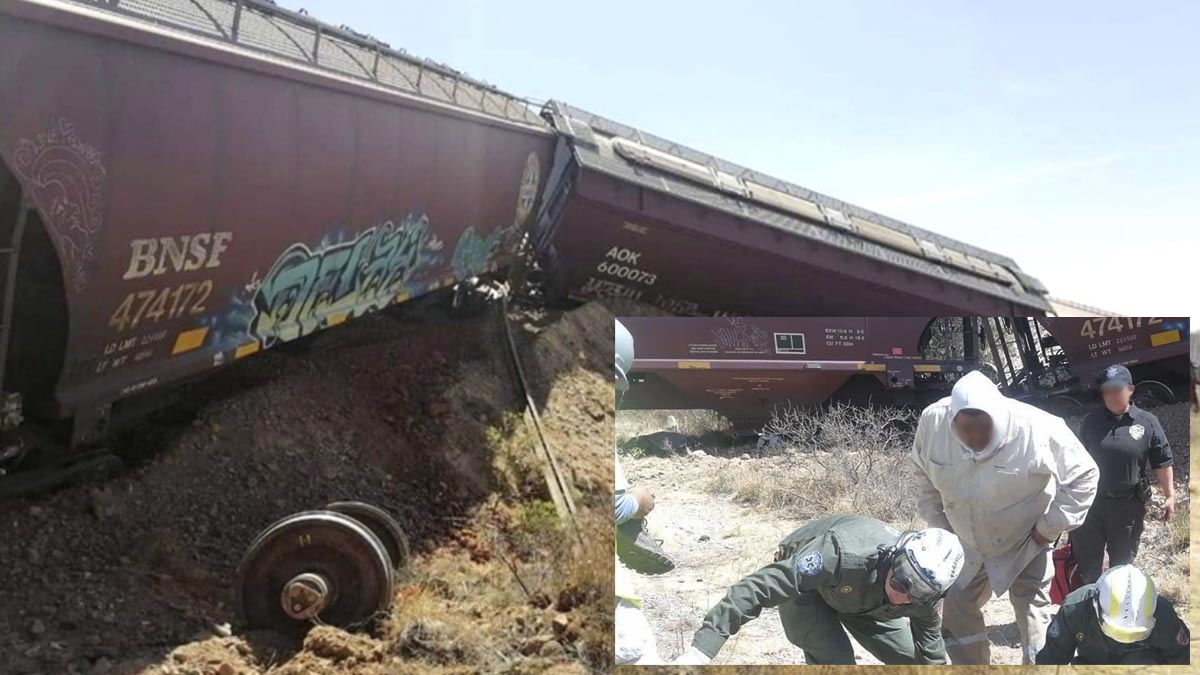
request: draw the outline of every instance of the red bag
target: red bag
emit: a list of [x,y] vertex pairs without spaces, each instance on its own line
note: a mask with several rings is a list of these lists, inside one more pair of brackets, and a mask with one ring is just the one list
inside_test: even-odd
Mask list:
[[1053,551],[1052,558],[1055,573],[1051,583],[1050,596],[1052,603],[1061,605],[1068,594],[1082,586],[1083,584],[1079,574],[1078,563],[1073,555],[1071,543],[1065,545]]

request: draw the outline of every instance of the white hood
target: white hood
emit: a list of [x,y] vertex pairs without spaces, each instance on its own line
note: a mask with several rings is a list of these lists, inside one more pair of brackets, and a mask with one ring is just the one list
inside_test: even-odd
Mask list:
[[[1062,419],[1005,396],[981,373],[971,372],[957,382],[950,395],[924,409],[915,434],[912,454],[918,491],[918,506],[928,525],[951,531],[960,538],[965,554],[964,568],[956,583],[968,585],[982,564],[985,568],[995,595],[1004,593],[1032,560],[1051,551],[1049,546],[1039,545],[1030,532],[1035,527],[1044,539],[1051,541],[1082,524],[1094,498],[1099,473],[1094,461]],[[952,417],[963,409],[978,409],[993,417],[995,435],[983,453],[969,450],[953,432]]]
[[992,418],[994,427],[993,437],[986,448],[978,453],[969,447],[956,435],[951,424],[951,434],[960,445],[966,457],[978,462],[994,456],[1009,434],[1011,417],[1010,402],[987,377],[978,371],[972,371],[961,378],[953,387],[950,399],[950,421],[963,409],[981,410]]

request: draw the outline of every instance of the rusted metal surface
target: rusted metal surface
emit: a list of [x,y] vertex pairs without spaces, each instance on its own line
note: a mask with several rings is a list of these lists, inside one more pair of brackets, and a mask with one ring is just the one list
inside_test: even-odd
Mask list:
[[[273,59],[209,38],[162,29],[76,3],[0,0],[0,168],[17,178],[47,231],[58,261],[69,326],[38,326],[45,334],[68,332],[60,372],[43,374],[56,382],[57,413],[62,416],[167,384],[379,308],[422,295],[509,265],[537,205],[553,151],[553,136],[544,124],[513,121],[449,101],[437,104],[390,89]],[[240,37],[248,40],[248,12],[242,11]],[[320,50],[333,49],[334,31],[323,36]]]
[[964,318],[860,317],[750,318],[625,318],[620,318],[634,336],[637,356],[623,405],[636,409],[713,409],[734,420],[762,421],[776,406],[818,404],[839,400],[859,404],[922,406],[945,395],[962,373],[979,368],[991,373],[1008,395],[1060,412],[1064,400],[1074,407],[1096,400],[1097,376],[1112,364],[1129,366],[1137,383],[1157,382],[1180,398],[1188,396],[1188,319],[1178,317]]
[[578,298],[621,297],[640,300],[680,314],[803,315],[939,314],[1042,315],[1049,310],[1044,287],[1008,259],[715,158],[564,104],[552,101],[545,113],[564,137],[556,154],[556,170],[547,199],[550,204],[561,202],[560,210],[538,222],[540,240],[554,245],[562,290]]

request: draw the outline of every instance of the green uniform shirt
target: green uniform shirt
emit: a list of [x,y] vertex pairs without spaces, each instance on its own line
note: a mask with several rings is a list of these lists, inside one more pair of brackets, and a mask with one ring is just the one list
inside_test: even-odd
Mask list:
[[710,657],[715,656],[728,638],[749,621],[758,617],[764,608],[777,606],[804,593],[816,593],[836,612],[884,621],[909,616],[918,663],[941,664],[946,662],[941,632],[940,606],[926,607],[914,604],[892,605],[888,601],[884,586],[887,570],[882,564],[879,546],[892,546],[898,541],[899,532],[872,518],[854,515],[829,517],[813,521],[792,533],[780,544],[775,563],[762,568],[733,585],[722,600],[709,611],[693,641],[693,646]]
[[1048,627],[1045,645],[1036,658],[1036,664],[1110,664],[1131,663],[1188,664],[1190,635],[1188,628],[1179,618],[1169,600],[1159,596],[1155,613],[1155,625],[1149,637],[1141,642],[1126,644],[1113,640],[1102,632],[1095,602],[1097,591],[1096,584],[1088,584],[1070,593]]

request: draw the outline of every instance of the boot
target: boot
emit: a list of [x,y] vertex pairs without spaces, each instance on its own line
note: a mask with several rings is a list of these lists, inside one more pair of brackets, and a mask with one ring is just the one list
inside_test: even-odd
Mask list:
[[619,561],[630,569],[641,574],[652,575],[662,574],[672,571],[675,567],[675,562],[661,549],[661,540],[655,540],[649,535],[645,518],[630,520],[616,527],[616,550]]

